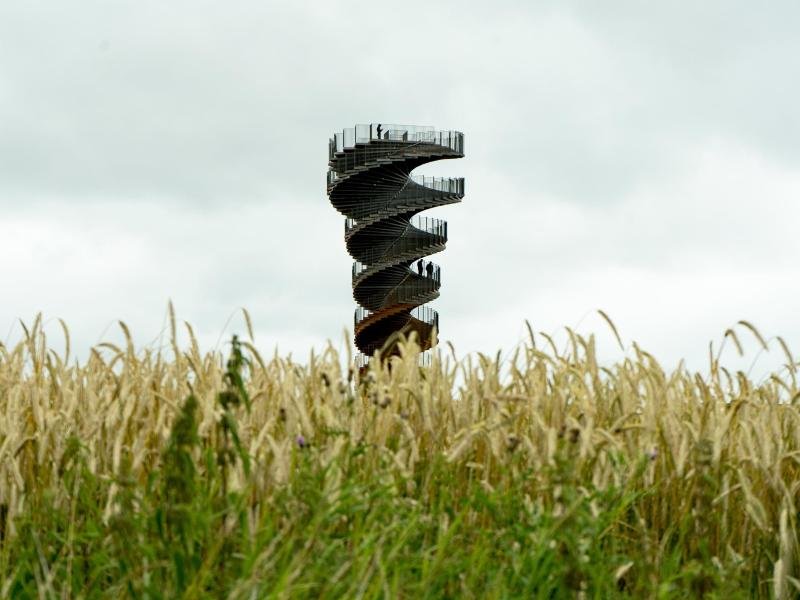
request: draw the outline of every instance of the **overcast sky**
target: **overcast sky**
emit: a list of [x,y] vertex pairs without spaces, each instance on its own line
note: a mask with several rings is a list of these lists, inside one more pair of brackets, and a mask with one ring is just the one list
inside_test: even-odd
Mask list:
[[[693,368],[704,368],[709,345],[740,319],[752,321],[767,337],[781,334],[800,355],[798,259],[800,255],[800,5],[796,2],[393,2],[13,1],[0,2],[0,341],[19,340],[18,318],[28,322],[41,310],[58,347],[58,316],[69,324],[79,354],[103,339],[119,340],[118,318],[126,322],[140,345],[159,338],[169,300],[195,328],[205,349],[243,327],[238,307],[251,311],[259,347],[302,358],[330,338],[343,348],[343,328],[353,329],[350,263],[343,241],[343,220],[326,198],[327,140],[335,130],[370,121],[429,125],[465,132],[466,158],[422,167],[419,173],[466,177],[466,198],[459,204],[423,213],[449,220],[448,250],[433,257],[442,267],[441,338],[452,342],[458,353],[509,351],[525,337],[524,321],[563,340],[563,326],[598,334],[608,360],[620,357],[596,308],[614,318],[626,345],[635,340],[671,367],[683,356]],[[727,361],[747,368],[755,356],[753,344],[745,361]]]

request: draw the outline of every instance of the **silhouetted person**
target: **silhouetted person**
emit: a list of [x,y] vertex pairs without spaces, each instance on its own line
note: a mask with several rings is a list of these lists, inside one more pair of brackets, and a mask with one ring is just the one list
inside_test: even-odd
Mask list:
[[418,273],[421,277],[422,275],[423,267],[423,263],[422,259],[420,259],[417,264],[417,267]]

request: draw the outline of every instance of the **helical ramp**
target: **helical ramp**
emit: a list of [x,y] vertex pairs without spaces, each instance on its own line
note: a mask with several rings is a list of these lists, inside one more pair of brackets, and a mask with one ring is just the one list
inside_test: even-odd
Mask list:
[[416,333],[423,352],[436,344],[435,334],[438,330],[438,313],[424,304],[438,298],[441,282],[440,267],[424,258],[444,250],[447,239],[447,224],[443,220],[417,216],[421,211],[462,201],[464,193],[464,178],[413,177],[411,173],[416,167],[432,161],[464,157],[463,133],[455,131],[438,131],[431,127],[408,126],[372,123],[345,129],[329,140],[329,164],[327,191],[331,204],[345,216],[345,239],[347,250],[354,260],[352,271],[353,296],[358,305],[354,321],[354,341],[361,354],[360,365],[378,349],[384,358],[395,354],[398,334]]

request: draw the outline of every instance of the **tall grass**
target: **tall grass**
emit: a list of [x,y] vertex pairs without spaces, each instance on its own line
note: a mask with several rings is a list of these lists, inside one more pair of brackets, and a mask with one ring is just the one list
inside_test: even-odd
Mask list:
[[744,373],[729,373],[712,357],[708,374],[664,370],[652,355],[635,346],[631,357],[609,367],[598,364],[594,339],[573,334],[567,352],[527,345],[504,365],[481,354],[459,362],[437,351],[429,367],[418,367],[414,341],[402,345],[402,356],[362,374],[347,369],[332,347],[301,365],[276,356],[266,361],[251,343],[234,339],[227,356],[201,353],[192,335],[188,349],[179,349],[172,320],[172,350],[135,349],[125,326],[126,346],[101,345],[80,365],[49,347],[38,318],[19,345],[0,349],[0,589],[4,597],[290,598],[423,597],[507,598],[522,597],[790,597],[798,593],[797,518],[800,460],[800,416],[796,364],[786,348],[787,367],[756,385]]

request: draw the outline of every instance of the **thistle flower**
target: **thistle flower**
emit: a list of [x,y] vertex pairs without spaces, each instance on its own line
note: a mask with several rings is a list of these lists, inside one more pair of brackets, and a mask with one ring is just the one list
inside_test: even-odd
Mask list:
[[509,452],[513,452],[517,448],[520,443],[520,438],[513,434],[507,436],[506,442],[507,448]]

